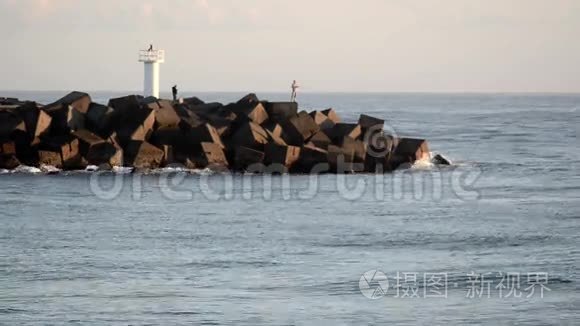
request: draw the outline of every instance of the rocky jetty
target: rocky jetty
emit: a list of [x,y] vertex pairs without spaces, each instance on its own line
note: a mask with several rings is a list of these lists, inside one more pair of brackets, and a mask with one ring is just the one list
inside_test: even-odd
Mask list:
[[196,97],[183,99],[178,102],[133,95],[111,99],[107,105],[94,103],[88,93],[73,92],[55,102],[47,105],[10,98],[0,98],[0,169],[14,169],[21,165],[34,166],[51,166],[65,170],[84,169],[90,165],[105,169],[122,166],[144,169],[178,166],[195,169],[208,168],[222,170],[273,173],[380,173],[392,171],[403,165],[431,158],[426,139],[398,138],[383,131],[384,120],[362,114],[357,122],[343,122],[334,109],[313,112],[299,111],[298,103],[262,101],[253,93],[231,104],[206,103]]

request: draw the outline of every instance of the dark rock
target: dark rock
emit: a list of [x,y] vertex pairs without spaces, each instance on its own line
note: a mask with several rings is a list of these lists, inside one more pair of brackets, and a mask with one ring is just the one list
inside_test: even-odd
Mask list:
[[56,103],[45,107],[42,109],[51,117],[50,131],[51,135],[56,136],[64,135],[76,130],[85,129],[86,121],[86,115],[69,105],[60,103]]
[[221,148],[225,147],[216,129],[211,125],[206,123],[190,130],[185,131],[185,141],[187,145],[197,145],[205,142],[218,144]]
[[62,168],[62,159],[60,153],[55,151],[38,151],[38,157],[39,155],[38,164],[41,165],[47,165],[52,166],[58,168]]
[[86,93],[74,91],[70,93],[64,97],[58,100],[50,106],[54,106],[54,104],[61,104],[64,106],[70,106],[75,109],[82,114],[87,114],[89,108],[92,101],[90,95]]
[[305,141],[311,137],[319,131],[319,127],[314,121],[310,115],[304,111],[302,111],[297,115],[282,123],[284,133],[283,137],[287,144],[298,146],[302,146],[305,142]]
[[21,165],[20,161],[18,159],[15,155],[11,154],[0,154],[0,168],[3,169],[7,169],[11,170],[16,168]]
[[426,140],[422,139],[404,138],[400,138],[397,144],[394,152],[395,156],[401,157],[401,158],[409,163],[413,163],[418,160],[430,159],[430,153],[428,144]]
[[268,132],[259,125],[253,122],[249,121],[238,128],[234,134],[231,139],[231,143],[236,146],[242,146],[262,151],[265,145],[269,140],[269,136]]
[[311,137],[308,141],[313,144],[317,147],[323,149],[327,149],[329,145],[333,144],[332,143],[332,140],[328,137],[324,131],[319,131]]
[[132,113],[139,109],[143,100],[143,97],[138,95],[131,95],[118,98],[114,98],[109,100],[108,106],[114,109],[117,115],[127,115]]
[[260,102],[256,94],[252,93],[249,93],[240,99],[237,103],[238,104],[246,105],[251,104],[255,104],[259,102]]
[[12,98],[0,97],[0,106],[12,106],[17,107],[15,106],[19,106],[23,103],[17,98]]
[[29,139],[25,123],[23,119],[12,111],[10,110],[0,110],[0,139],[10,139],[25,144],[27,143],[27,139]]
[[324,130],[332,128],[334,126],[335,122],[328,118],[328,116],[318,111],[313,111],[309,113],[310,115],[313,119],[315,123],[319,126],[320,130]]
[[296,116],[298,112],[298,104],[294,102],[264,102],[266,111],[267,111],[270,121],[282,124],[286,122],[291,118]]
[[300,156],[300,147],[279,145],[270,143],[265,146],[265,164],[269,165],[276,164],[284,166],[287,169],[283,172],[286,172],[299,160]]
[[358,123],[361,127],[364,133],[368,130],[378,131],[382,131],[384,126],[385,120],[376,118],[368,115],[362,114],[361,114],[359,118],[359,122]]
[[452,165],[452,162],[441,154],[437,154],[431,160],[433,164],[440,165]]
[[13,141],[5,140],[4,141],[0,141],[0,154],[9,155],[15,155],[16,153],[16,146],[14,142]]
[[265,155],[264,152],[241,146],[235,148],[234,168],[241,171],[248,170],[255,172],[260,172],[263,168],[263,163]]
[[180,125],[181,121],[181,117],[173,106],[171,102],[166,100],[159,100],[154,103],[147,106],[154,111],[155,115],[155,124],[156,128],[167,127],[176,127]]
[[223,149],[219,144],[208,142],[203,142],[199,145],[201,146],[199,153],[190,159],[194,162],[196,167],[200,168],[204,168],[208,167],[213,168],[226,167],[228,166],[228,162]]
[[324,110],[320,112],[325,115],[333,124],[336,124],[341,122],[341,119],[334,109],[330,108],[331,109]]
[[161,167],[164,160],[165,155],[164,151],[152,145],[145,141],[137,141],[133,140],[128,143],[124,151],[124,159],[125,165],[133,167],[139,169],[152,169]]
[[300,148],[300,152],[299,159],[292,171],[296,172],[305,173],[313,173],[315,174],[327,172],[330,168],[327,157],[328,153],[326,150],[318,148],[313,146],[306,145]]
[[103,137],[111,133],[112,129],[112,119],[114,110],[107,106],[95,103],[91,103],[87,112],[85,116],[85,125],[87,129]]
[[361,136],[362,132],[361,126],[357,124],[345,123],[337,123],[330,129],[326,131],[327,134],[332,141],[336,144],[340,143],[345,137],[349,137],[353,139],[357,139]]
[[82,156],[87,160],[88,164],[93,165],[109,164],[111,166],[123,166],[123,151],[113,138],[108,141],[105,140],[87,130],[78,130],[72,134],[79,139],[79,150]]
[[155,112],[147,107],[139,107],[126,110],[134,110],[131,112],[115,111],[113,114],[113,121],[114,129],[118,136],[122,146],[124,146],[131,141],[146,141],[151,134],[153,130],[155,122]]
[[72,169],[82,168],[80,150],[79,140],[75,137],[70,135],[65,136],[53,137],[43,139],[40,148],[41,150],[58,153],[60,155],[60,159],[61,165],[57,166],[53,165],[59,168]]
[[38,107],[36,103],[32,102],[27,102],[13,111],[21,117],[25,124],[28,135],[32,139],[39,137],[47,133],[51,124],[52,118],[46,113]]
[[190,105],[201,105],[206,103],[200,99],[196,97],[190,97],[188,98],[184,98],[183,101],[185,104]]
[[271,121],[267,121],[261,125],[264,129],[277,137],[282,138],[283,132],[282,126],[279,124]]
[[257,124],[261,124],[268,120],[268,115],[262,103],[258,102],[249,102],[251,103],[246,103],[234,105],[230,106],[229,108],[232,112],[236,114],[237,120],[243,120],[248,119],[253,122]]

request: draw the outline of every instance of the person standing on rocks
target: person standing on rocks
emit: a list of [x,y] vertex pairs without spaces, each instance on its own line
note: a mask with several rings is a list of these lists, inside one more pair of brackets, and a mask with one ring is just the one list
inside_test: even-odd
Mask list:
[[298,81],[294,80],[291,86],[292,89],[291,102],[296,102],[297,93],[297,89],[300,87],[297,82]]
[[172,92],[174,102],[175,101],[177,101],[178,92],[177,85],[175,85],[172,88]]

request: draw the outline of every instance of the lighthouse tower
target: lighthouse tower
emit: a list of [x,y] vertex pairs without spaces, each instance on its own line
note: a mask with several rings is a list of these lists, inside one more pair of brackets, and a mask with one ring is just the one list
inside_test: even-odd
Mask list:
[[144,96],[147,97],[151,96],[159,98],[159,89],[160,91],[159,82],[159,65],[165,61],[165,50],[160,50],[152,49],[152,47],[148,50],[141,50],[139,53],[139,62],[144,62]]

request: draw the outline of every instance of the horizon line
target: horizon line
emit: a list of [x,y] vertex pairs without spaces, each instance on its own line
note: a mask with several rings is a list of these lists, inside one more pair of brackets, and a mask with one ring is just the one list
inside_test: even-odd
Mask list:
[[[312,90],[310,91],[303,91],[298,93],[303,95],[310,94],[409,94],[458,95],[501,95],[503,94],[510,95],[580,95],[580,91],[463,91],[459,90],[453,91],[377,91],[379,90],[363,91],[333,90]],[[97,93],[126,93],[130,95],[139,95],[144,91],[140,90],[81,90],[77,89],[73,90],[69,89],[51,90],[41,90],[33,89],[29,90],[17,89],[0,89],[0,97],[7,95],[1,93],[10,92],[39,92],[44,93],[69,92],[76,91],[88,93],[94,92]],[[290,93],[290,91],[259,90],[258,91],[236,90],[180,90],[180,93],[230,93],[232,94],[245,93],[243,94],[254,93],[281,94]],[[170,91],[162,91],[162,93],[170,94]]]

